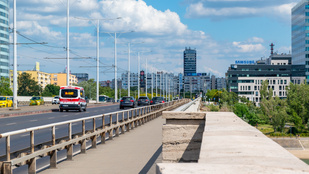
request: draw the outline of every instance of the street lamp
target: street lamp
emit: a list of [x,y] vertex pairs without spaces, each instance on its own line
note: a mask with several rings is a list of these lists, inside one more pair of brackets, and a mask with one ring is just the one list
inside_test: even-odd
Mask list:
[[[117,93],[118,89],[117,85],[118,87],[117,71],[117,46],[116,48],[117,43],[117,32],[116,32],[114,32],[114,36],[110,35],[112,34],[108,32],[104,32],[102,33],[106,33],[113,37],[114,37],[114,70],[115,86],[115,102],[117,102],[118,97]],[[128,32],[118,32],[120,34],[118,37],[120,37],[120,35],[124,33],[134,32],[135,31],[130,31]]]
[[[96,103],[99,103],[99,32],[100,20],[115,20],[113,19],[95,19],[79,18],[75,17],[78,19],[91,21],[95,20],[97,21],[96,28],[97,32],[96,30],[97,37],[96,48],[96,65],[97,63],[96,68],[97,72],[96,73],[96,82],[97,80],[96,87]],[[117,19],[121,19],[121,17],[117,17],[119,18],[114,18]]]

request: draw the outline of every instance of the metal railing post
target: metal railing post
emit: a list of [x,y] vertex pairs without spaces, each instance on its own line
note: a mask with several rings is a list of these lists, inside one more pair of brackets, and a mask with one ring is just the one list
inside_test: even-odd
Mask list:
[[[83,141],[82,139],[81,146],[81,153],[86,153],[86,139],[84,139]],[[85,134],[85,120],[82,120],[82,136],[86,135]]]
[[[73,144],[71,144],[67,146],[67,160],[73,160]],[[68,130],[69,140],[73,139],[72,138],[72,123],[69,123],[68,126]]]
[[[56,168],[57,166],[57,150],[55,150],[51,152],[50,155],[50,168]],[[53,146],[56,145],[56,141],[55,130],[55,126],[53,126],[52,129],[52,144]]]
[[[92,148],[96,148],[97,146],[97,135],[94,135],[92,138]],[[96,130],[96,121],[94,117],[93,119],[93,132],[97,131]]]

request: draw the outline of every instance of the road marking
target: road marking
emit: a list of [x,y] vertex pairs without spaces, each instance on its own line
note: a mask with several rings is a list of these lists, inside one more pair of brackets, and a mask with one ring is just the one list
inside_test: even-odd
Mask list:
[[74,123],[71,125],[78,125],[78,123]]
[[25,137],[30,135],[28,134],[23,134],[25,135],[21,135],[21,137]]
[[69,115],[64,115],[61,117],[67,117]]
[[56,117],[50,117],[47,119],[54,119]]
[[11,125],[15,125],[17,123],[10,123],[6,124],[7,126]]
[[35,122],[39,120],[37,120],[30,120],[30,122]]

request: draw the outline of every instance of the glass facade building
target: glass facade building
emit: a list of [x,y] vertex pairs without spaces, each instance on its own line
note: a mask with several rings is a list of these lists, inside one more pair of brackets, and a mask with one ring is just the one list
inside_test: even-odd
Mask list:
[[300,2],[292,8],[292,29],[292,64],[295,65],[305,65],[306,78],[307,84],[309,81],[309,0],[303,0]]
[[196,73],[196,50],[194,50],[190,48],[189,49],[185,48],[184,55],[184,75],[185,77],[188,73],[193,74],[191,73]]
[[10,65],[9,67],[10,62],[9,57],[9,1],[7,0],[0,0],[0,78],[3,77],[9,78],[9,71]]

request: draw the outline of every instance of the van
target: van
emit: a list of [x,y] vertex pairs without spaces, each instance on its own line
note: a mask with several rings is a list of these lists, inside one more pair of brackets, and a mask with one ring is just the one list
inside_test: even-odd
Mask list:
[[63,110],[69,111],[67,110],[77,110],[81,112],[84,111],[86,111],[87,105],[85,97],[84,87],[72,86],[62,86],[60,87],[59,96],[59,102],[60,100],[59,111],[62,112],[63,112]]

